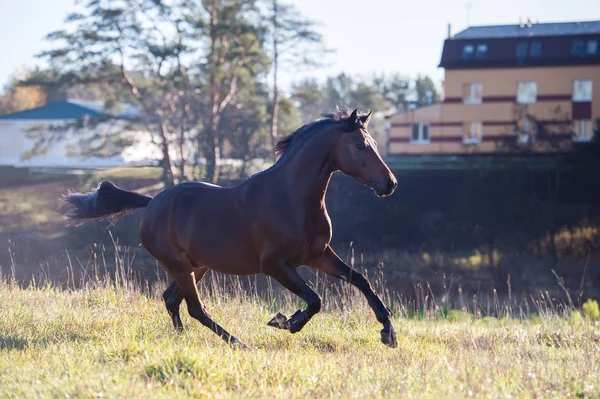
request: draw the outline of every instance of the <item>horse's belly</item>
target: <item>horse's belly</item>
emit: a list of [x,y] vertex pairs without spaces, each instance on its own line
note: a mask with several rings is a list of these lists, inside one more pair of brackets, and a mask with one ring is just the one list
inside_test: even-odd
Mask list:
[[259,260],[249,242],[249,237],[242,226],[237,224],[231,225],[223,220],[221,224],[211,223],[207,223],[203,226],[199,225],[194,228],[197,234],[191,235],[189,240],[187,240],[186,251],[192,258],[195,262],[206,266],[213,270],[224,273],[242,275],[254,274],[260,272],[260,267]]
[[197,263],[205,266],[212,270],[226,274],[245,275],[260,273],[260,265],[258,260],[254,260],[242,251],[241,248],[209,248],[199,245],[195,248],[190,250],[192,259]]

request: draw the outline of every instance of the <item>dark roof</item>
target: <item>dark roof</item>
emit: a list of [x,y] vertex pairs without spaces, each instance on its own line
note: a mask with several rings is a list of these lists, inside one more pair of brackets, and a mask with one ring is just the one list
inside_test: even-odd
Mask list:
[[529,27],[519,27],[519,25],[503,26],[471,27],[445,40],[441,60],[439,66],[449,69],[456,68],[488,68],[593,65],[600,65],[600,21],[563,23],[534,24]]
[[585,21],[581,22],[540,23],[525,24],[521,25],[517,24],[509,25],[485,26],[476,26],[470,27],[454,35],[453,38],[458,39],[480,39],[503,38],[522,38],[533,37],[556,36],[589,35],[600,34],[600,21]]
[[[74,100],[67,100],[49,104],[35,108],[4,115],[0,115],[0,120],[75,120],[87,116],[93,118],[103,118],[116,116],[104,111],[104,104],[101,102]],[[138,112],[136,108],[128,104],[124,104],[118,110],[116,117],[123,119],[128,119],[135,118]]]
[[12,113],[5,115],[0,115],[0,120],[63,120],[78,119],[86,115],[93,118],[100,118],[108,116],[108,115],[86,107],[67,101],[62,101],[31,109]]

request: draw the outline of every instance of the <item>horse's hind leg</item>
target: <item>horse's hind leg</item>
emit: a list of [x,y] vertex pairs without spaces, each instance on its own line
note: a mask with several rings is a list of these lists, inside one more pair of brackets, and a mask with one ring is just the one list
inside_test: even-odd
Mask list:
[[[184,298],[180,288],[174,279],[165,291],[164,290],[163,297],[167,310],[173,322],[175,329],[179,332],[183,331],[183,326],[180,315],[180,305]],[[194,269],[196,285],[202,279],[208,270],[209,269],[203,267]]]
[[191,316],[199,321],[205,326],[209,328],[226,342],[233,348],[248,349],[249,347],[228,332],[210,318],[200,300],[196,282],[195,274],[192,272],[173,275],[178,284],[182,295],[186,301],[188,307],[188,311]]
[[183,331],[183,326],[180,315],[180,305],[183,299],[180,289],[175,280],[173,280],[166,290],[163,293],[163,298],[165,302],[166,308],[171,318],[174,325],[175,329],[179,332]]

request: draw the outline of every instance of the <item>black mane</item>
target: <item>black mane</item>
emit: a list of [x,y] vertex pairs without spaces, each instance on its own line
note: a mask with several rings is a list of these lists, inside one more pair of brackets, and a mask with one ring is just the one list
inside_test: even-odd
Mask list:
[[344,109],[337,109],[333,111],[321,114],[321,118],[304,125],[289,135],[278,140],[275,147],[275,152],[277,157],[284,155],[289,148],[301,142],[304,142],[306,137],[315,134],[315,132],[323,130],[331,125],[350,117],[352,110],[348,108]]

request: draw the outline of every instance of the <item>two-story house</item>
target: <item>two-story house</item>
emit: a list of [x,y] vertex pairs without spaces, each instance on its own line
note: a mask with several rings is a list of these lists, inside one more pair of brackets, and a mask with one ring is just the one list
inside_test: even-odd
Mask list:
[[389,117],[388,155],[426,155],[503,154],[525,150],[538,153],[544,153],[568,150],[575,143],[592,140],[594,119],[600,118],[600,21],[549,23],[471,27],[445,40],[440,64],[445,70],[442,102],[396,114]]

